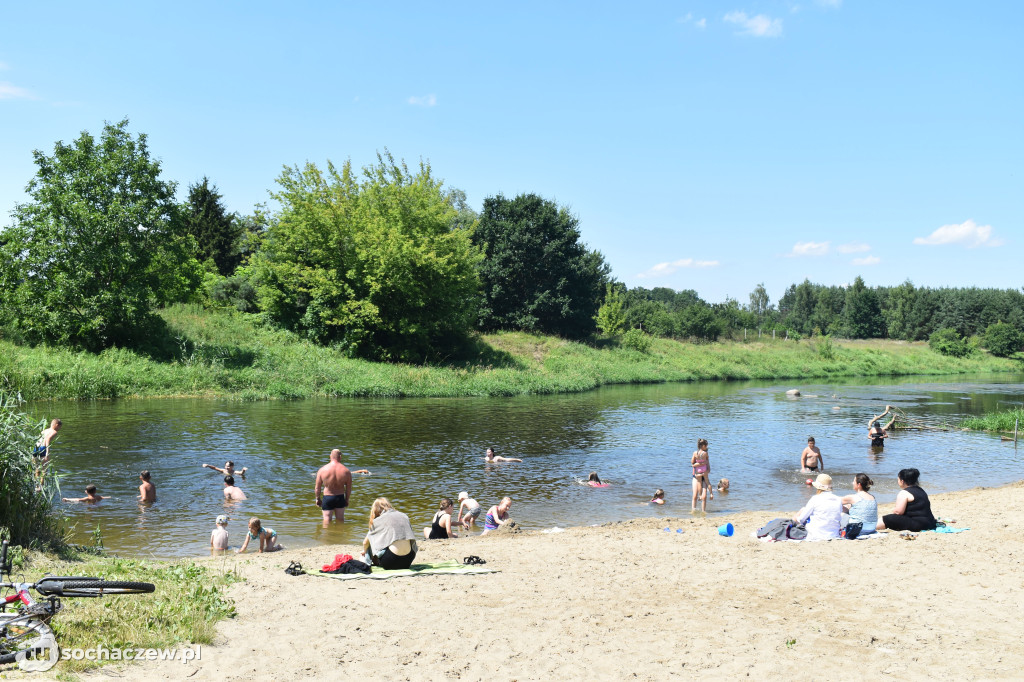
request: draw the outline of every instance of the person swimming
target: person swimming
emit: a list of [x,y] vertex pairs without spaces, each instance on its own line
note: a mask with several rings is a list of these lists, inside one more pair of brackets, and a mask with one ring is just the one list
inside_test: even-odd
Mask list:
[[489,463],[498,462],[522,462],[522,459],[499,456],[495,455],[493,448],[488,447],[485,454],[485,461]]
[[609,487],[610,484],[602,482],[598,476],[597,472],[591,472],[588,477],[587,481],[581,481],[582,484],[597,488]]

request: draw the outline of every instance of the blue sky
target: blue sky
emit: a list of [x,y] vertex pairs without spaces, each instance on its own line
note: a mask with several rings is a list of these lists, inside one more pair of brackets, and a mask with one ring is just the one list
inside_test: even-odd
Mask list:
[[230,210],[248,212],[266,197],[283,165],[351,159],[356,167],[372,163],[383,148],[412,164],[429,159],[436,176],[465,191],[477,210],[488,195],[534,192],[568,206],[580,219],[584,241],[604,254],[618,279],[632,286],[691,288],[713,303],[730,296],[745,304],[756,283],[764,282],[774,303],[794,281],[846,284],[859,274],[872,285],[1020,287],[1024,207],[1024,40],[1024,2],[724,1],[716,2],[572,3],[266,3],[6,3],[0,14],[0,206],[3,225],[35,169],[30,153],[128,116],[132,131],[148,133],[151,151],[183,196],[187,185],[206,175],[219,187]]

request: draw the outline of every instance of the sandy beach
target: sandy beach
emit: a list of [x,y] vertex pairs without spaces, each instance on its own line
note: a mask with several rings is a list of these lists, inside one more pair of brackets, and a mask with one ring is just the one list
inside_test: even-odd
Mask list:
[[[490,680],[731,678],[772,679],[1020,679],[1024,666],[1021,618],[1024,613],[1024,550],[1018,518],[1024,509],[1023,481],[1002,488],[973,490],[933,496],[934,512],[972,530],[957,534],[922,533],[910,542],[891,532],[876,540],[765,544],[751,535],[763,522],[796,510],[752,512],[728,517],[638,520],[552,533],[516,533],[421,543],[418,560],[437,561],[478,555],[499,572],[483,575],[438,575],[386,580],[343,581],[311,575],[292,577],[282,571],[291,559],[315,568],[356,547],[325,547],[227,559],[246,580],[229,587],[239,616],[220,625],[214,646],[203,646],[201,661],[138,663],[86,674],[86,680],[259,680],[282,679]],[[716,527],[730,520],[737,530],[733,538],[717,536]],[[880,513],[891,510],[892,500],[881,500]]]

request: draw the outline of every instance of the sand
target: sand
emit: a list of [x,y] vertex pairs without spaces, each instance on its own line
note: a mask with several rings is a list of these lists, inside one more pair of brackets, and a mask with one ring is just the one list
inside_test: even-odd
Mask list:
[[[237,568],[246,581],[229,587],[239,615],[219,625],[216,645],[202,647],[202,661],[136,663],[84,675],[85,680],[226,680],[319,679],[409,680],[720,679],[931,679],[946,680],[1020,678],[1024,673],[1021,618],[1024,614],[1024,550],[1021,527],[1024,483],[933,496],[934,512],[972,530],[958,534],[923,533],[910,542],[893,533],[876,540],[764,544],[751,533],[769,519],[795,510],[738,514],[729,517],[641,520],[548,533],[531,532],[420,543],[420,560],[444,560],[477,554],[499,573],[467,576],[428,576],[380,581],[342,581],[312,576],[291,577],[282,571],[291,559],[315,567],[354,547],[325,547],[238,558]],[[737,528],[733,538],[718,537],[715,528],[728,520]]]

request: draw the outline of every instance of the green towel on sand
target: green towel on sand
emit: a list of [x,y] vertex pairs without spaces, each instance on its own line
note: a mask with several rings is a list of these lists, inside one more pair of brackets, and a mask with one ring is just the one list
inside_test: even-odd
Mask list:
[[933,530],[935,531],[922,531],[925,532],[948,533],[947,534],[964,532],[965,531],[970,530],[970,528],[956,528],[946,525],[948,526],[940,526]]
[[354,573],[350,574],[341,573],[337,574],[325,573],[318,570],[309,574],[344,580],[367,579],[385,579],[432,574],[479,574],[496,572],[495,570],[477,565],[465,565],[453,560],[448,561],[428,563],[415,563],[409,569],[389,570],[374,566],[371,574]]

